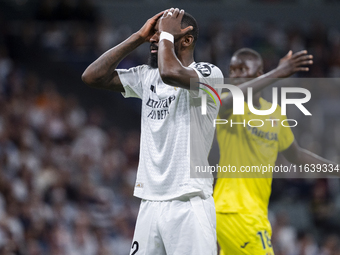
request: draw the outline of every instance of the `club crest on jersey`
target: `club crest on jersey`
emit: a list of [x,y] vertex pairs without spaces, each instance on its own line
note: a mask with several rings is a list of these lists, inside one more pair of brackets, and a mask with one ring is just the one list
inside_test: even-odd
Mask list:
[[274,127],[278,126],[278,119],[276,119],[272,117],[268,118],[270,119],[272,123],[272,127]]
[[195,68],[204,76],[202,77],[206,77],[210,76],[211,72],[211,67],[207,64],[203,64],[197,63],[195,66]]
[[137,182],[136,183],[135,187],[138,188],[143,188],[144,184],[143,186],[143,183]]

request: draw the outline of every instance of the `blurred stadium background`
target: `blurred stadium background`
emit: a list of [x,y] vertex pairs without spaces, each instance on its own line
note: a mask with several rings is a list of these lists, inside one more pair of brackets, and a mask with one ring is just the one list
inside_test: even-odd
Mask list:
[[[220,67],[226,75],[229,60],[233,52],[242,47],[250,47],[260,52],[264,59],[266,72],[275,67],[280,59],[291,48],[294,52],[305,48],[314,55],[314,64],[308,74],[302,77],[340,77],[340,0],[216,0],[206,1],[150,0],[0,0],[0,254],[17,254],[38,255],[42,254],[125,255],[129,251],[140,200],[132,197],[139,152],[140,104],[138,100],[124,100],[122,95],[88,88],[81,82],[80,77],[85,68],[104,51],[125,39],[155,13],[170,7],[182,8],[195,16],[200,26],[200,35],[196,50],[196,61],[205,61],[213,63]],[[270,218],[273,229],[272,244],[277,255],[340,255],[340,183],[338,179],[299,179],[287,178],[273,180],[273,191],[270,203]],[[313,96],[308,107],[313,114],[313,118],[303,122],[293,130],[301,146],[331,160],[340,162],[340,88],[313,86],[308,88]],[[149,53],[148,45],[144,45],[121,62],[120,67],[125,68],[145,63]]]

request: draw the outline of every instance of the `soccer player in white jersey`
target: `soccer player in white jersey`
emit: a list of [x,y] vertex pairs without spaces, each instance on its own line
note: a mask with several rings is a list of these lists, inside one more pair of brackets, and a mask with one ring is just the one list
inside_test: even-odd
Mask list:
[[[213,178],[190,178],[190,163],[198,163],[195,165],[208,165],[207,157],[211,146],[214,132],[212,120],[217,117],[218,106],[208,101],[207,118],[201,119],[201,106],[189,103],[196,100],[201,95],[196,91],[190,90],[190,78],[200,78],[201,82],[214,86],[210,78],[218,78],[222,83],[223,75],[219,68],[209,63],[195,63],[193,56],[194,49],[198,34],[198,28],[195,19],[183,10],[171,8],[154,16],[147,21],[142,28],[123,42],[103,54],[86,69],[82,76],[82,80],[90,86],[121,92],[126,97],[136,97],[142,99],[142,108],[140,158],[134,195],[142,199],[141,203],[130,253],[132,255],[191,255],[209,255],[216,254],[215,209],[212,194]],[[149,65],[142,65],[126,70],[116,69],[120,61],[132,51],[145,42],[150,42],[150,51],[151,55]],[[193,130],[200,133],[200,139],[191,151],[200,154],[190,158],[190,124],[199,119]]]

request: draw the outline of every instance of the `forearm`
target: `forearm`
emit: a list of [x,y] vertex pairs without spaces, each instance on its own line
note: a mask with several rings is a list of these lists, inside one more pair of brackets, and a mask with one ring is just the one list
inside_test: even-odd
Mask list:
[[186,67],[184,67],[177,57],[174,50],[174,44],[167,40],[163,40],[159,42],[158,55],[158,66],[159,72],[163,82],[171,86],[180,87],[187,89],[190,89],[190,79],[184,80],[186,76],[185,71]]
[[[248,92],[248,88],[252,88],[253,94],[255,94],[260,91],[269,86],[275,82],[277,78],[282,78],[282,74],[278,68],[276,68],[269,72],[249,81],[242,84],[237,87],[242,90],[242,92],[245,98],[247,98]],[[223,110],[227,110],[232,109],[233,105],[233,96],[231,92],[227,97],[222,100],[222,106],[221,106]]]
[[134,33],[127,39],[118,45],[107,51],[103,54],[96,60],[92,64],[87,67],[82,76],[83,81],[90,86],[102,88],[106,88],[110,83],[114,77],[115,70],[122,59],[123,59],[130,53],[144,42],[143,38],[138,35],[138,33]]
[[336,164],[333,162],[329,160],[323,158],[307,150],[300,148],[300,151],[298,156],[295,161],[290,163],[295,163],[296,165],[315,164],[313,165],[324,164],[331,164],[335,166]]
[[[333,170],[338,169],[339,169],[339,165],[336,163],[321,157],[307,150],[300,147],[293,146],[291,150],[283,152],[286,158],[289,162],[303,167],[304,170],[305,166],[309,169],[311,168],[327,170],[332,170],[332,171],[327,171],[330,173],[339,176],[340,173],[337,171],[333,171]],[[303,172],[305,173],[307,178],[309,172]],[[324,171],[321,172],[318,173],[320,174],[324,173]]]
[[[189,26],[185,28],[181,29],[181,22],[184,14],[184,10],[182,10],[171,8],[170,10],[166,10],[160,20],[158,28],[160,32],[158,50],[158,67],[161,78],[164,83],[172,86],[190,89],[190,78],[198,78],[197,74],[193,69],[188,67],[194,60],[193,56],[194,42],[194,36],[188,34],[189,31],[193,30],[193,26]],[[177,50],[175,53],[175,46]]]
[[175,63],[178,62],[177,58],[175,55],[174,48],[174,44],[171,42],[167,40],[163,40],[159,42],[159,46],[158,51],[159,51],[158,58],[158,68],[161,76],[164,82],[166,82],[168,78],[171,78],[172,73],[176,71],[173,70],[181,63]]
[[[290,51],[285,57],[281,59],[279,64],[277,68],[257,78],[239,85],[238,88],[242,91],[245,98],[247,98],[248,88],[252,88],[252,93],[255,94],[273,83],[279,78],[284,78],[288,77],[297,72],[303,71],[304,73],[310,69],[308,67],[304,67],[312,64],[314,62],[312,61],[313,55],[307,55],[307,51],[302,51],[292,54],[292,51]],[[231,94],[222,102],[223,108],[228,109],[232,109],[232,96]]]
[[246,99],[248,92],[248,88],[252,88],[253,94],[255,94],[259,92],[270,85],[272,85],[279,78],[283,78],[281,73],[279,69],[275,67],[275,69],[254,79],[244,83],[238,86],[239,89],[241,89]]

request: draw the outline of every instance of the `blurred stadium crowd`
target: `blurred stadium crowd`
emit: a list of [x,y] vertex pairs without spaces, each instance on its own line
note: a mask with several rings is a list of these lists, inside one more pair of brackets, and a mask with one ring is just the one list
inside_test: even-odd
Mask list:
[[[80,103],[81,96],[60,91],[59,86],[72,86],[67,77],[63,77],[63,84],[44,78],[37,69],[33,70],[30,65],[22,63],[20,57],[15,54],[17,44],[10,44],[14,39],[31,49],[41,49],[51,67],[56,62],[66,63],[79,76],[87,65],[106,50],[123,40],[133,32],[128,25],[115,25],[100,19],[89,1],[78,1],[78,5],[69,5],[70,1],[41,1],[32,20],[2,19],[0,29],[0,254],[55,255],[67,254],[102,255],[106,254],[119,255],[128,254],[140,201],[132,196],[139,153],[139,126],[126,130],[115,123],[107,122],[111,117],[101,108]],[[269,21],[263,24],[244,23],[231,25],[221,20],[215,20],[205,26],[201,26],[200,38],[196,50],[196,61],[206,61],[218,65],[227,76],[227,66],[233,52],[242,47],[249,47],[257,50],[263,55],[266,71],[275,67],[281,57],[291,49],[295,52],[305,48],[314,55],[314,65],[305,77],[340,77],[340,30],[325,27],[317,20],[305,29],[295,24],[286,28]],[[338,179],[274,179],[270,210],[270,218],[273,229],[272,244],[277,255],[340,255],[340,184]],[[340,89],[314,86],[310,88],[314,103],[310,106],[315,117],[327,121],[327,125],[316,125],[311,121],[306,121],[293,130],[301,146],[336,162],[340,162],[340,100]],[[148,48],[144,47],[129,55],[119,66],[125,68],[144,63],[148,56]]]

